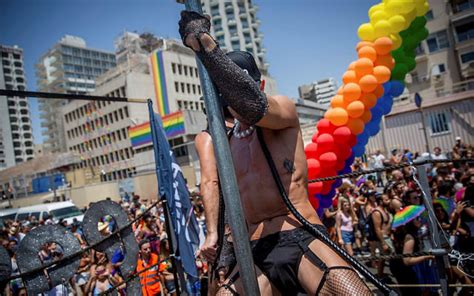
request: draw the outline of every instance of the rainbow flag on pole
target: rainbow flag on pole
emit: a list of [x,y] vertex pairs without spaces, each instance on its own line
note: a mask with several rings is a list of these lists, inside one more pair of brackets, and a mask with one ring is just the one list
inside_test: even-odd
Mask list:
[[[167,138],[172,138],[181,135],[185,133],[184,116],[182,112],[178,111],[179,112],[172,113],[162,117],[163,126],[166,134]],[[129,136],[131,140],[132,146],[135,149],[141,148],[148,145],[152,145],[152,138],[151,133],[150,124],[151,123],[148,122],[135,126],[129,128]]]

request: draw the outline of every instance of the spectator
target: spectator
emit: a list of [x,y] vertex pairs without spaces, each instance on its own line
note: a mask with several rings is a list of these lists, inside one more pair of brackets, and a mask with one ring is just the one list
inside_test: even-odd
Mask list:
[[348,254],[352,256],[354,254],[352,245],[355,243],[354,228],[354,224],[358,222],[352,220],[354,216],[351,205],[349,200],[345,198],[341,198],[339,202],[341,206],[337,213],[336,218],[336,224],[337,232],[339,240],[338,241],[340,245],[344,247]]
[[[377,150],[375,155],[373,156],[374,162],[374,168],[377,169],[384,168],[384,166],[385,158],[383,154],[381,154],[380,150]],[[383,172],[377,172],[376,175],[376,186],[379,186],[384,187],[383,176]]]
[[440,147],[435,147],[433,150],[434,153],[431,156],[432,159],[437,160],[445,160],[447,159],[446,155],[442,153],[442,151]]
[[159,295],[161,292],[161,286],[163,279],[159,274],[164,270],[159,263],[159,259],[158,255],[152,252],[150,241],[144,238],[139,244],[140,255],[137,264],[137,272],[139,272],[140,282],[142,286],[142,295]]

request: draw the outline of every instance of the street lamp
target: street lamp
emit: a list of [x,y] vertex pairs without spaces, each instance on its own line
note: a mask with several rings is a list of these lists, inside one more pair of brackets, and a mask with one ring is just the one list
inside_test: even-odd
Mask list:
[[415,104],[418,108],[420,113],[421,118],[422,128],[424,134],[425,142],[425,148],[428,154],[428,157],[431,158],[430,150],[427,132],[426,125],[424,118],[424,114],[422,106],[422,98],[419,93],[415,93]]

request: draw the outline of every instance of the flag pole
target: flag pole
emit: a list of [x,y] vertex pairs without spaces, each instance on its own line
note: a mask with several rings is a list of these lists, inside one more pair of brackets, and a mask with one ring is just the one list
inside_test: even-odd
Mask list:
[[[211,79],[200,60],[196,57],[197,64],[206,107],[211,136],[217,162],[220,185],[223,192],[224,200],[229,217],[229,222],[233,238],[233,243],[244,291],[246,295],[260,295],[250,245],[246,222],[244,217],[243,212],[238,185],[227,136],[224,125],[224,120],[221,107],[219,102]],[[193,11],[202,14],[202,8],[199,0],[184,0],[186,10]],[[178,0],[179,3],[183,3],[183,0]]]
[[[179,247],[175,235],[173,224],[171,218],[167,200],[165,194],[160,196],[160,190],[158,190],[158,195],[162,202],[163,211],[168,238],[170,250],[170,257],[172,265],[173,272],[177,295],[188,295],[186,288],[186,280],[185,280],[183,267],[182,267],[179,255]],[[160,187],[160,178],[158,174],[158,165],[160,157],[160,153],[156,150],[161,148],[158,143],[158,137],[156,129],[155,131],[156,123],[156,119],[154,115],[152,99],[148,99],[148,109],[150,121],[150,128],[152,136],[154,154],[156,167],[157,167],[156,171],[158,184]]]

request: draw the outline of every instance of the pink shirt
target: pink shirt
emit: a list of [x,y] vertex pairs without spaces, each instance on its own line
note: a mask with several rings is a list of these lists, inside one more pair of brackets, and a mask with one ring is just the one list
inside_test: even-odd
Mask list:
[[353,232],[353,229],[352,218],[350,215],[348,216],[341,212],[338,213],[338,214],[341,219],[341,231]]

